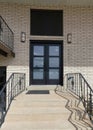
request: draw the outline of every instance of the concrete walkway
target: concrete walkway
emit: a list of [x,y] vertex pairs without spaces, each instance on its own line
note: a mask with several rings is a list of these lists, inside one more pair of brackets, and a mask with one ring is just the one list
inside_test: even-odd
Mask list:
[[75,130],[75,127],[68,121],[69,115],[70,117],[71,112],[65,108],[66,103],[66,99],[63,98],[59,96],[52,90],[51,91],[50,89],[49,94],[27,94],[26,95],[27,91],[22,93],[22,94],[15,98],[13,102],[12,103],[5,120],[5,123],[2,125],[1,130]]

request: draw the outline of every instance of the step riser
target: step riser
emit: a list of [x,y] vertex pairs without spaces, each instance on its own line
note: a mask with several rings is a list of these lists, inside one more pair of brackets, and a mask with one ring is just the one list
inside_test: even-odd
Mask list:
[[[53,86],[47,86],[51,88],[50,90],[50,94],[27,94],[26,95],[27,91],[24,92],[20,95],[14,99],[8,112],[6,117],[5,122],[2,126],[1,130],[76,130],[76,128],[72,125],[70,121],[76,122],[77,120],[78,124],[76,125],[78,128],[78,130],[80,129],[84,130],[85,128],[88,130],[90,130],[86,124],[81,125],[81,124],[80,120],[76,117],[75,116],[76,109],[78,109],[78,110],[83,108],[82,107],[81,104],[79,107],[81,108],[76,108],[75,103],[76,102],[78,102],[78,100],[73,96],[66,92],[64,92],[58,95],[55,93]],[[35,87],[29,88],[29,90],[37,90],[37,87],[38,87],[39,91],[41,88],[42,90],[47,89],[41,86],[33,86]],[[73,114],[70,112],[73,111]],[[77,125],[80,124],[80,126]]]

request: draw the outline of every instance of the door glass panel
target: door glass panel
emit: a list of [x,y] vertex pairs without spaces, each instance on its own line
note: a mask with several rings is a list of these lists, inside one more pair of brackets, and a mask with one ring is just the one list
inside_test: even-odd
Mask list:
[[34,46],[34,51],[33,52],[34,56],[43,56],[44,54],[44,46]]
[[54,57],[56,58],[52,57],[50,58],[49,59],[49,67],[59,67],[59,58]]
[[58,81],[59,77],[59,69],[49,69],[49,79],[57,79]]
[[35,40],[35,44],[33,43],[32,42],[31,53],[31,58],[30,62],[31,66],[32,67],[30,71],[31,73],[30,72],[31,76],[31,83],[34,84],[56,84],[60,82],[61,70],[60,64],[61,62],[60,55],[61,51],[61,47],[60,49],[61,45],[59,44],[47,44],[47,42],[44,43],[42,42],[38,44],[38,41],[37,44]]
[[49,56],[59,56],[59,46],[49,46]]
[[43,67],[44,65],[44,58],[42,57],[34,57],[33,66],[34,67]]
[[34,69],[33,72],[33,79],[38,79],[36,80],[44,79],[44,73],[43,69]]

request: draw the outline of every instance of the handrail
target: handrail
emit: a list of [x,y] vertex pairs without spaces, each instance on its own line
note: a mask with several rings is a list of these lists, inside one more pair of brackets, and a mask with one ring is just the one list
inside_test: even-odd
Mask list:
[[67,89],[69,90],[78,96],[83,103],[84,106],[87,113],[88,113],[90,120],[92,120],[93,122],[93,90],[92,89],[84,77],[81,73],[68,73],[70,74],[66,74],[67,85]]
[[1,15],[0,17],[0,40],[2,43],[3,44],[8,47],[12,50],[14,49],[14,33],[13,32],[5,21],[2,17]]
[[88,86],[91,90],[93,93],[93,90],[90,86],[89,84],[81,73],[80,74],[81,76],[84,80]]
[[23,73],[13,73],[9,78],[5,84],[0,92],[0,127],[4,121],[6,114],[9,108],[11,103],[15,96],[16,96],[25,90],[25,74]]

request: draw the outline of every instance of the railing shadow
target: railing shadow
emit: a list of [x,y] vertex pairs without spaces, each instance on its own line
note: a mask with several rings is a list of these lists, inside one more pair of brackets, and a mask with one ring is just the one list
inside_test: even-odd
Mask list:
[[63,86],[63,88],[59,86],[57,86],[56,90],[55,88],[55,93],[63,98],[67,100],[66,105],[65,104],[66,109],[68,109],[71,113],[69,116],[68,121],[74,126],[76,130],[80,129],[83,130],[83,128],[87,130],[88,130],[89,127],[91,130],[93,130],[93,127],[90,122],[89,124],[88,122],[84,120],[84,113],[86,116],[86,111],[83,111],[85,110],[79,107],[80,103],[79,98],[71,93],[69,93],[66,89],[65,90]]
[[92,89],[86,80],[81,73],[69,73],[71,74],[66,74],[67,88],[67,89],[79,97],[79,98],[82,102],[85,109],[88,114],[91,121],[92,123],[93,121],[93,90]]

